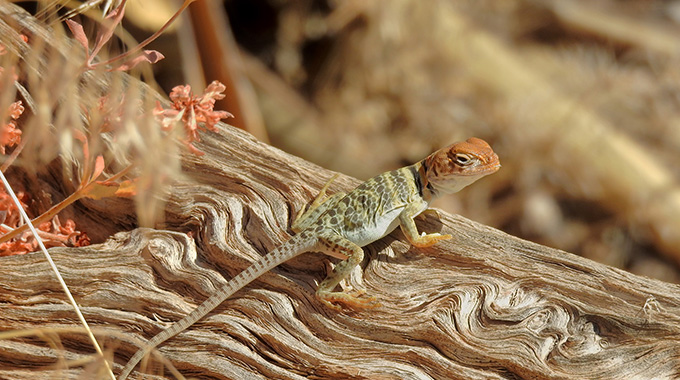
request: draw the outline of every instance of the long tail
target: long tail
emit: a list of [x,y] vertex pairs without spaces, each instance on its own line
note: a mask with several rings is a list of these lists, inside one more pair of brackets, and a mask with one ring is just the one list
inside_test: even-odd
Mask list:
[[225,284],[190,313],[180,320],[151,338],[148,343],[136,352],[125,366],[118,380],[125,380],[139,362],[160,344],[180,333],[202,318],[233,294],[260,276],[282,263],[304,252],[312,250],[316,243],[311,235],[304,231],[259,259]]

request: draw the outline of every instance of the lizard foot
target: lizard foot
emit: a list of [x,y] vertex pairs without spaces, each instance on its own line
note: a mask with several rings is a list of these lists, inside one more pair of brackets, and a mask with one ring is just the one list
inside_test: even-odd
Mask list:
[[331,308],[340,311],[345,307],[356,310],[365,309],[372,309],[380,306],[380,304],[375,297],[369,296],[362,296],[366,291],[355,291],[351,293],[337,292],[328,292],[318,293],[318,298],[325,304]]
[[419,238],[415,241],[411,243],[417,247],[429,247],[433,245],[442,240],[447,240],[452,238],[452,235],[448,234],[442,235],[438,233],[431,234],[424,234],[418,237]]

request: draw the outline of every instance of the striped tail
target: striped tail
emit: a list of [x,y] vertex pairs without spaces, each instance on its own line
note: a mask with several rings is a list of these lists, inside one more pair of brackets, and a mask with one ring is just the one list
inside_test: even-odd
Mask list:
[[288,241],[259,259],[225,284],[190,313],[180,320],[151,338],[148,343],[136,352],[125,366],[118,380],[125,380],[139,362],[160,344],[185,330],[203,317],[236,292],[260,276],[282,263],[300,254],[314,249],[316,242],[312,234],[305,230]]

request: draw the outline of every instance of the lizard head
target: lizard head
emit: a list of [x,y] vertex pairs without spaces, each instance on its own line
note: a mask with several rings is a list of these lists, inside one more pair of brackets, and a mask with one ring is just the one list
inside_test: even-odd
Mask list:
[[497,171],[501,165],[498,157],[486,141],[472,137],[465,141],[452,144],[433,153],[422,161],[421,178],[425,181],[424,186],[427,186],[439,195],[456,192],[479,179]]

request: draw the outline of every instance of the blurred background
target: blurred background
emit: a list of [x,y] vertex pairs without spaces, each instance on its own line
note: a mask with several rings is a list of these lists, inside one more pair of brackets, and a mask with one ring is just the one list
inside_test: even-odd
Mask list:
[[[178,84],[190,84],[197,94],[214,79],[229,85],[227,97],[218,107],[236,114],[229,122],[252,133],[261,140],[327,168],[362,179],[415,162],[439,147],[474,136],[487,140],[502,159],[502,170],[453,196],[440,200],[435,206],[506,231],[511,234],[639,274],[675,283],[680,282],[680,1],[628,0],[458,0],[251,0],[195,1],[171,30],[151,46],[167,57],[152,67],[157,84],[167,93]],[[128,2],[125,27],[139,42],[158,29],[179,7],[182,1],[148,0]]]

